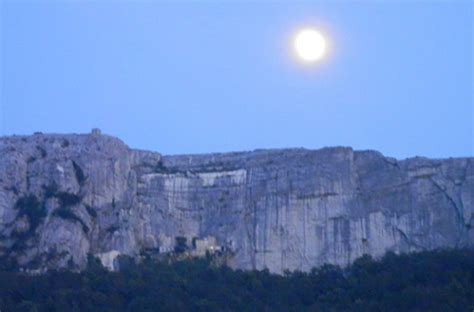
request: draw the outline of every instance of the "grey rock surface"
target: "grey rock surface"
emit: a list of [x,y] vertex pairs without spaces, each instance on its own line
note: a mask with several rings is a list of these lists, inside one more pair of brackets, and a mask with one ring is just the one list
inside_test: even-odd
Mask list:
[[130,149],[121,140],[95,132],[82,135],[37,134],[30,136],[12,136],[0,138],[0,257],[26,269],[39,271],[59,267],[84,268],[89,253],[98,256],[106,266],[113,268],[117,255],[137,257],[145,250],[171,251],[177,237],[184,237],[189,242],[197,238],[205,238],[230,251],[229,265],[243,269],[267,269],[280,273],[287,269],[305,271],[325,263],[346,265],[366,253],[378,258],[388,251],[399,253],[447,247],[474,247],[474,158],[427,159],[418,157],[399,161],[374,151],[355,151],[347,147],[324,148],[319,150],[291,149],[200,155],[163,156],[158,153]]

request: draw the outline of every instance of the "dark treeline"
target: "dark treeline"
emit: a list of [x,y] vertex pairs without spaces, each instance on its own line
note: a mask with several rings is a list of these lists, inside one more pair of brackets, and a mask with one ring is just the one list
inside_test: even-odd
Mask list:
[[91,261],[87,269],[80,273],[60,271],[34,276],[12,272],[0,271],[0,308],[2,312],[19,311],[312,311],[474,311],[474,250],[445,250],[403,255],[388,254],[378,262],[367,256],[360,258],[351,266],[344,269],[328,265],[314,269],[308,273],[295,272],[277,275],[265,271],[243,271],[211,265],[209,259],[200,259],[171,263],[147,261],[139,265],[130,263],[119,272],[107,272],[95,261]]

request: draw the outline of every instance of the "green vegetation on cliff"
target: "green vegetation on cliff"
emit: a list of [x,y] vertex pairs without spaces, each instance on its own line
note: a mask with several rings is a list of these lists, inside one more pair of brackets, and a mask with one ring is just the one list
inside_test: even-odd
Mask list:
[[88,269],[80,273],[60,271],[34,276],[12,272],[0,272],[0,311],[398,311],[472,311],[474,307],[474,250],[446,250],[403,255],[388,254],[378,262],[366,256],[359,259],[351,266],[345,269],[327,265],[307,273],[295,272],[277,275],[264,271],[243,271],[222,267],[213,267],[208,258],[176,262],[172,264],[148,261],[136,266],[130,261],[122,261],[122,270],[118,272],[109,272],[103,269],[98,262],[91,258]]

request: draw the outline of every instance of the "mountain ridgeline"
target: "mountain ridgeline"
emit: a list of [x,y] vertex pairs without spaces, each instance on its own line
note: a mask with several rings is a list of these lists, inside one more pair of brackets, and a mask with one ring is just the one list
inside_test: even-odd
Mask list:
[[38,133],[31,136],[12,136],[0,138],[0,261],[6,267],[37,272],[58,268],[85,269],[92,254],[110,269],[116,269],[121,255],[139,260],[149,256],[180,255],[184,257],[200,257],[213,253],[231,267],[245,270],[266,269],[276,273],[292,270],[308,271],[325,263],[346,266],[366,254],[378,258],[388,252],[401,253],[447,248],[474,248],[474,158],[427,159],[419,157],[401,160],[385,157],[376,151],[358,151],[345,147],[325,148],[317,150],[297,149],[264,150],[217,154],[163,156],[159,153],[131,149],[118,139],[94,130],[91,134],[67,135]]

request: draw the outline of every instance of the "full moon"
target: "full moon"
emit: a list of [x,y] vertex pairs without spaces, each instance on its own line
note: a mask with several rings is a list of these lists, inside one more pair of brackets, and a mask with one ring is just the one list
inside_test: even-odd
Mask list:
[[299,57],[305,61],[310,62],[318,61],[325,55],[326,49],[326,43],[325,39],[318,31],[311,29],[305,29],[300,31],[297,35],[294,43],[296,51]]

